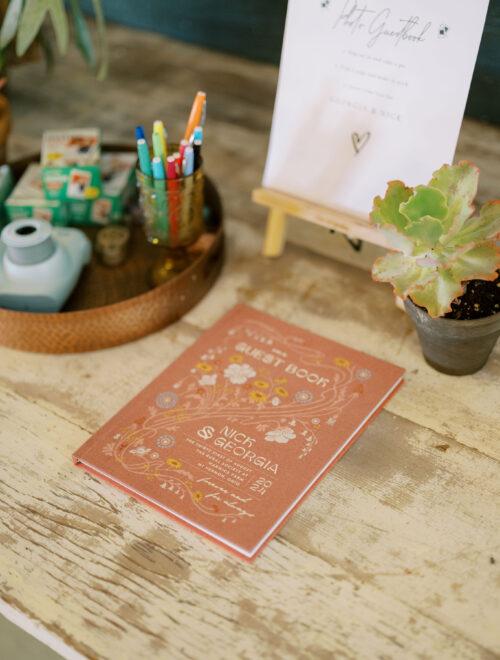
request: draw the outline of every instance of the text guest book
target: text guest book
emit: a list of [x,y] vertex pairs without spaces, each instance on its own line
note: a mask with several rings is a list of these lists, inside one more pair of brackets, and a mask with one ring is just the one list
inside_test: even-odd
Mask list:
[[74,463],[217,541],[246,559],[253,558],[307,493],[348,448],[402,382],[403,369],[301,329],[241,304],[231,310],[74,453]]

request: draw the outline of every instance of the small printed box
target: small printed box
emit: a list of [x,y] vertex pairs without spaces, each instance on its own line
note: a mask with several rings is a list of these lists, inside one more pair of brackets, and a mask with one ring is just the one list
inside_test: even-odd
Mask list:
[[14,184],[12,173],[9,165],[4,165],[0,166],[0,231],[8,221],[5,204],[6,200],[12,191]]
[[135,168],[137,157],[134,153],[126,152],[107,152],[102,155],[101,162],[101,172],[103,185],[101,197],[91,201],[69,201],[69,213],[71,224],[96,224],[103,225],[122,220],[124,209],[135,187]]
[[5,207],[9,221],[21,218],[34,218],[48,221],[55,225],[67,225],[68,213],[67,204],[59,200],[54,200],[46,199],[43,191],[41,177],[41,166],[36,163],[32,163],[28,167],[14,189],[5,202]]
[[101,173],[99,164],[101,155],[100,146],[100,130],[93,128],[65,130],[52,130],[44,132],[42,140],[41,158],[42,170],[42,186],[47,198],[55,200],[93,200],[99,196],[102,188]]

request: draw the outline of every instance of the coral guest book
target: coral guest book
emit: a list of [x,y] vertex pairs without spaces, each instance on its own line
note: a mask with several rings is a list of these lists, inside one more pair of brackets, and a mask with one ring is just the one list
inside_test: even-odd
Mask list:
[[245,559],[252,559],[276,532],[298,503],[347,449],[402,382],[403,369],[301,329],[241,304],[232,309],[85,443],[73,456],[76,464],[225,546]]

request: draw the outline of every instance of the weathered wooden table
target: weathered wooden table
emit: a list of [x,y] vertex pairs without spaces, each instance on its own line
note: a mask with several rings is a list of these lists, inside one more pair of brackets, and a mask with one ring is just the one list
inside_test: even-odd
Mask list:
[[[277,70],[121,28],[111,28],[112,75],[105,85],[92,81],[74,56],[58,66],[52,79],[44,77],[42,64],[15,70],[10,85],[16,121],[10,155],[17,156],[37,149],[43,128],[100,124],[107,140],[131,139],[134,124],[162,116],[173,134],[180,133],[195,89],[204,88],[209,97],[206,156],[207,168],[220,187],[226,205],[229,252],[224,274],[206,299],[177,324],[133,344],[95,353],[63,356],[33,355],[0,348],[0,610],[67,657],[116,658],[488,658],[500,652],[499,599],[500,569],[499,500],[500,346],[480,374],[460,379],[437,374],[424,363],[410,321],[395,307],[389,287],[374,284],[367,273],[290,245],[279,262],[259,257],[265,211],[250,204],[250,190],[259,183],[266,149]],[[245,302],[321,334],[402,365],[408,370],[406,384],[351,450],[313,492],[253,565],[246,565],[204,539],[71,466],[70,453],[237,301]],[[499,194],[499,130],[466,120],[458,152],[484,166],[481,198]]]

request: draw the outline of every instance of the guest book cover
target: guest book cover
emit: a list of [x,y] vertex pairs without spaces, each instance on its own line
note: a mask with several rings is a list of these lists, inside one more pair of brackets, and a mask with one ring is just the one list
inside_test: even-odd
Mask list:
[[238,305],[199,338],[192,346],[89,439],[73,456],[75,463],[99,477],[103,477],[136,498],[149,503],[226,546],[244,558],[253,558],[296,506],[338,458],[349,448],[365,425],[376,414],[402,381],[403,369],[308,332],[243,305]]

